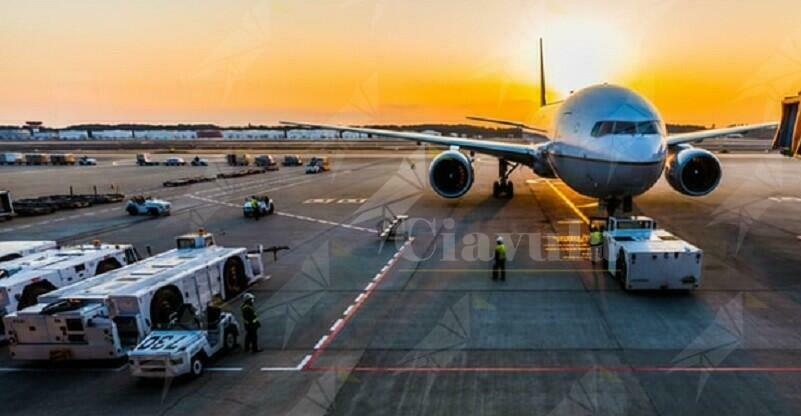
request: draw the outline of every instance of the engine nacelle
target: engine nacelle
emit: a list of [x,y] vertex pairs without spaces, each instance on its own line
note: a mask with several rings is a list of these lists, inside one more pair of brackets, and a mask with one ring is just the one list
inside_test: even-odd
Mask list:
[[665,177],[672,188],[683,194],[691,196],[703,196],[713,191],[719,184],[722,174],[721,166],[717,156],[706,150],[687,146],[680,149],[669,158],[665,171]]
[[471,160],[464,154],[456,150],[449,150],[440,154],[434,158],[430,165],[429,174],[429,181],[434,191],[439,195],[445,198],[458,198],[465,194],[472,186],[474,179],[474,174]]

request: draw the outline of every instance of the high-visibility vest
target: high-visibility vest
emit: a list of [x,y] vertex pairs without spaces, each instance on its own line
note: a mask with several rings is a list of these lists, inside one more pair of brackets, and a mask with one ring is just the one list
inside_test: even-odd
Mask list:
[[495,259],[501,261],[505,261],[506,259],[506,248],[504,244],[498,244],[497,246],[496,244],[495,255]]
[[594,246],[602,244],[603,238],[602,233],[599,231],[594,231],[590,233],[590,237],[589,242],[591,246]]

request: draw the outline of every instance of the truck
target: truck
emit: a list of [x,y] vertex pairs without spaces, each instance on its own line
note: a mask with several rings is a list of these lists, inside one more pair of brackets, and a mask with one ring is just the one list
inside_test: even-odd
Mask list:
[[4,153],[0,153],[0,165],[21,165],[25,163],[25,158],[22,153],[10,152],[6,152]]
[[143,215],[148,215],[152,217],[163,216],[167,216],[171,214],[171,203],[167,201],[139,195],[131,198],[126,205],[126,211],[130,216]]
[[141,154],[137,154],[136,157],[136,162],[138,166],[158,166],[159,162],[150,159],[150,155],[147,153],[143,153]]
[[253,160],[250,154],[244,153],[242,154],[226,154],[226,160],[229,166],[247,166],[251,164]]
[[7,220],[12,219],[15,213],[13,203],[11,196],[10,191],[6,190],[0,190],[0,219]]
[[125,244],[103,244],[96,241],[91,244],[86,244],[53,248],[12,260],[0,264],[0,316],[16,311],[35,304],[39,296],[46,293],[136,262],[140,258],[133,246]]
[[0,242],[0,264],[4,262],[12,260],[49,249],[55,248],[57,245],[55,241],[46,240],[36,241],[30,240],[32,241],[6,241]]
[[132,350],[128,353],[130,371],[133,376],[145,378],[172,378],[189,374],[194,377],[201,376],[207,361],[223,353],[235,349],[238,344],[238,336],[241,332],[241,326],[232,314],[214,306],[206,307],[206,314],[200,314],[190,305],[184,304],[168,325],[153,330]]
[[698,288],[701,282],[703,251],[666,230],[658,228],[656,222],[651,218],[643,216],[631,216],[629,217],[610,217],[606,220],[601,254],[604,270],[620,282],[625,290],[647,290],[651,289],[672,290],[692,290]]
[[306,167],[305,173],[310,174],[314,174],[324,172],[330,170],[330,162],[328,157],[312,157]]
[[279,170],[279,167],[273,156],[268,154],[262,154],[264,155],[259,155],[255,157],[254,162],[256,166],[263,167],[268,171],[272,171]]
[[64,154],[54,154],[50,155],[50,161],[52,165],[74,165],[77,163],[77,159],[75,155],[70,153]]
[[243,247],[224,247],[216,245],[212,234],[199,230],[199,232],[177,237],[176,248],[140,261],[136,263],[40,296],[37,304],[7,315],[4,319],[11,357],[20,360],[46,360],[57,359],[92,360],[115,359],[126,357],[129,351],[139,345],[152,330],[169,324],[172,318],[182,305],[189,304],[202,315],[210,304],[233,299],[258,280],[263,278],[262,247],[251,251]]
[[31,153],[29,154],[25,154],[25,160],[27,165],[45,165],[49,163],[50,159],[49,155],[42,153]]

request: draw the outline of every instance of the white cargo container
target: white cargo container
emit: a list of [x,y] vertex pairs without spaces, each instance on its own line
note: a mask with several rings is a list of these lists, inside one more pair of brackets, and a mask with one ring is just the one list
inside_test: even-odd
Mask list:
[[27,255],[36,253],[56,247],[56,242],[44,240],[42,241],[6,241],[0,242],[0,263],[26,256]]
[[602,249],[604,269],[621,282],[625,290],[659,289],[666,290],[692,290],[700,287],[703,251],[663,229],[657,228],[655,221],[648,217],[636,216],[634,217],[609,217],[607,222]]
[[208,305],[218,299],[231,299],[263,276],[261,251],[250,253],[244,248],[228,248],[215,245],[212,235],[202,232],[179,237],[176,248],[132,265],[41,296],[38,304],[6,316],[4,320],[12,358],[27,360],[68,359],[113,359],[123,357],[156,327],[169,323],[172,315],[184,304],[190,304],[202,314]]

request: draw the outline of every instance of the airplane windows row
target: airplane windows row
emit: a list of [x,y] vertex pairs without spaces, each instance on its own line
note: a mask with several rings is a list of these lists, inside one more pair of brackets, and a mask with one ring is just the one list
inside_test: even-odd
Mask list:
[[623,121],[602,121],[597,123],[593,126],[592,133],[592,137],[600,137],[612,134],[616,135],[655,134],[659,134],[660,130],[659,122],[655,121],[635,122]]

